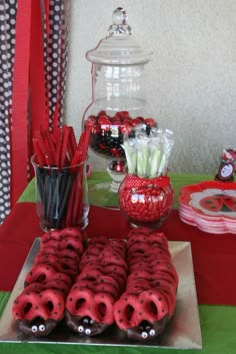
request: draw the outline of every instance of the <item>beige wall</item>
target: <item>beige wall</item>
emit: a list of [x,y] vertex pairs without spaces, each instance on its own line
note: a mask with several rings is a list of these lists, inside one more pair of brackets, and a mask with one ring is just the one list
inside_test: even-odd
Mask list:
[[[236,0],[126,0],[122,1],[106,0],[71,0],[71,24],[69,62],[69,76],[68,80],[65,115],[67,123],[73,124],[78,135],[80,132],[82,115],[91,98],[91,78],[90,73],[91,67],[85,56],[86,51],[96,46],[99,40],[107,34],[107,29],[110,24],[113,10],[119,6],[124,6],[129,16],[129,22],[141,45],[146,46],[155,52],[151,63],[152,79],[150,86],[150,100],[153,104],[160,127],[168,128],[174,131],[176,140],[170,166],[172,172],[184,172],[215,173],[219,164],[219,155],[225,147],[236,147]],[[101,162],[93,156],[92,161],[94,168],[99,168]]]

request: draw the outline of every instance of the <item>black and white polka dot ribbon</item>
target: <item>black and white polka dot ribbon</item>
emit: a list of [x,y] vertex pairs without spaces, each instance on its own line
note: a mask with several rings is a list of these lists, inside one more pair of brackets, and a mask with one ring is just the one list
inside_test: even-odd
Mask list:
[[6,216],[10,211],[10,184],[11,174],[10,153],[11,155],[10,136],[11,119],[12,91],[13,68],[15,49],[15,30],[17,6],[17,0],[10,0],[7,2],[5,1],[0,3],[0,224],[4,220]]
[[42,2],[44,10],[44,60],[46,84],[46,99],[48,104],[49,118],[49,124],[52,129],[54,125],[61,126],[63,119],[63,107],[65,90],[68,49],[68,23],[67,21],[68,1],[56,0],[47,0]]
[[[63,110],[66,80],[66,73],[68,53],[67,48],[68,20],[67,12],[70,0],[9,0],[0,2],[0,224],[4,219],[28,183],[29,159],[32,153],[31,140],[36,129],[44,122],[53,130],[53,126],[61,126],[63,121]],[[37,54],[40,59],[40,44],[42,48],[42,67],[37,67],[40,60],[36,62]],[[38,31],[38,23],[33,20],[41,16],[42,32]],[[38,51],[33,56],[33,49]]]

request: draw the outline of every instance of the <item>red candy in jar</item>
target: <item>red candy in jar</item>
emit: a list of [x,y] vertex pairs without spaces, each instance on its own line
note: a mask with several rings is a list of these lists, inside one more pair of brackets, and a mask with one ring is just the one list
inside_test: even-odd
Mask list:
[[133,117],[130,116],[128,111],[119,111],[113,116],[108,115],[105,111],[100,111],[97,115],[93,115],[89,116],[88,120],[92,122],[92,129],[90,137],[90,146],[94,152],[107,157],[119,159],[124,159],[125,155],[123,148],[121,146],[124,141],[124,136],[126,133],[130,137],[134,137],[135,133],[134,130],[138,125],[142,124],[146,131],[150,133],[150,129],[157,126],[157,124],[153,118]]
[[152,179],[142,178],[131,174],[127,174],[120,186],[119,193],[119,204],[121,210],[129,220],[130,223],[135,226],[158,227],[169,214],[172,208],[174,200],[174,191],[168,176],[157,177]]

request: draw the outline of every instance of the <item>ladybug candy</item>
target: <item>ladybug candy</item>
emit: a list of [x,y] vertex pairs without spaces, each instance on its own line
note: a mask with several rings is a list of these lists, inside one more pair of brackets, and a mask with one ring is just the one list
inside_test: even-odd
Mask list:
[[128,276],[125,291],[120,298],[114,305],[114,310],[115,320],[118,327],[125,332],[129,339],[146,341],[158,336],[163,332],[167,324],[173,315],[176,302],[176,293],[178,285],[178,276],[174,267],[171,261],[171,256],[168,247],[167,239],[164,234],[144,228],[138,228],[130,231],[127,242],[128,252],[127,265],[128,263]]
[[60,231],[56,230],[42,235],[40,251],[36,257],[33,266],[25,277],[25,286],[21,293],[15,299],[12,310],[13,316],[22,332],[26,334],[40,337],[49,335],[65,317],[65,324],[76,334],[89,337],[99,335],[115,323],[131,339],[146,341],[158,336],[163,332],[174,313],[176,301],[176,293],[178,286],[178,276],[172,262],[167,240],[165,234],[144,228],[137,228],[130,231],[126,241],[122,240],[107,239],[106,237],[95,237],[88,242],[85,250],[81,245],[84,240],[82,235],[77,229],[68,228]]
[[76,228],[66,228],[62,230],[56,230],[46,233],[41,237],[40,244],[40,250],[35,259],[32,267],[25,277],[24,288],[20,294],[15,299],[12,309],[12,314],[18,325],[20,330],[25,334],[39,337],[46,336],[53,330],[64,317],[66,298],[78,272],[78,260],[79,256],[83,251],[83,234]]
[[119,298],[125,287],[127,266],[125,260],[125,254],[126,246],[124,240],[111,240],[104,237],[94,237],[88,244],[86,251],[83,253],[80,264],[80,272],[75,283],[69,292],[66,303],[66,316],[67,324],[74,332],[78,333],[82,336],[94,336],[101,333],[114,323],[114,304]]

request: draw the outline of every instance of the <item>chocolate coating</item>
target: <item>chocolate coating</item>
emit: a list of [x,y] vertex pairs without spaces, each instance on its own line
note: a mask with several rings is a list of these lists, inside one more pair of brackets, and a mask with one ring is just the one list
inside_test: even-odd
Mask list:
[[19,326],[20,331],[28,335],[34,336],[37,337],[41,337],[48,336],[57,325],[58,325],[59,321],[49,319],[45,321],[45,320],[39,318],[37,319],[32,321],[26,320],[17,320],[18,328]]
[[155,321],[152,323],[145,321],[139,324],[139,326],[133,328],[129,328],[125,330],[125,332],[128,338],[133,340],[140,341],[144,341],[151,340],[155,338],[161,334],[166,328],[169,318],[168,314],[167,314],[159,321]]
[[90,337],[98,335],[102,333],[108,328],[110,327],[110,325],[101,323],[94,321],[89,317],[88,316],[84,317],[71,315],[71,313],[67,310],[66,310],[65,314],[67,326],[73,330],[75,332],[82,336],[88,336]]

